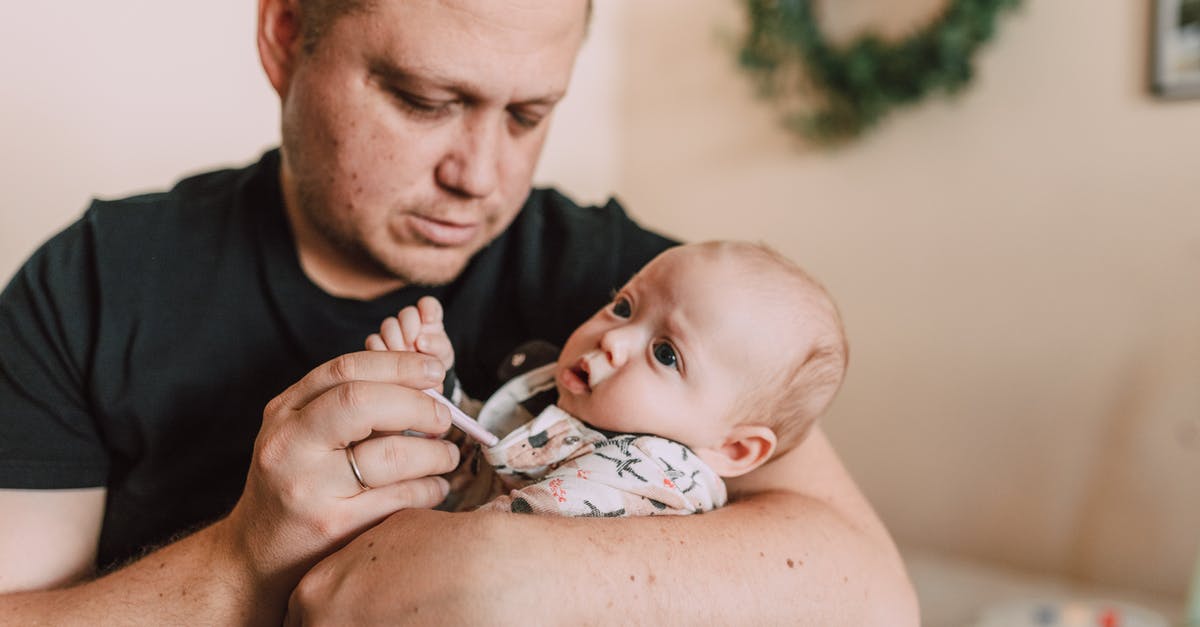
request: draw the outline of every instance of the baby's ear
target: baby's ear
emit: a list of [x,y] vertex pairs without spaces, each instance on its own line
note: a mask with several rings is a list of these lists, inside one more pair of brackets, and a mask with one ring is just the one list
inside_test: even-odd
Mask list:
[[766,426],[744,424],[734,426],[723,442],[712,448],[697,449],[695,453],[711,467],[720,476],[727,478],[741,476],[759,467],[769,459],[777,444],[777,439],[773,430]]

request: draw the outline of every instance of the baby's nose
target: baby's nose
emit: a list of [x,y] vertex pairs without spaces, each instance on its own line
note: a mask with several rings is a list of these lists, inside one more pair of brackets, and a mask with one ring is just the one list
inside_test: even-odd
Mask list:
[[616,370],[607,351],[601,350],[594,350],[588,352],[582,359],[584,368],[587,373],[587,382],[589,387],[593,388],[612,374]]
[[619,328],[611,330],[603,335],[600,340],[600,349],[610,366],[614,368],[619,368],[627,361],[633,340],[632,334],[624,329]]

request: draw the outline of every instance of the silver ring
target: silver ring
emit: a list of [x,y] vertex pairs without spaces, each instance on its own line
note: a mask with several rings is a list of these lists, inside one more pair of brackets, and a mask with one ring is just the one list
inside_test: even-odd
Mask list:
[[353,445],[349,445],[345,449],[348,462],[351,470],[357,482],[364,491],[372,488],[365,483],[361,472],[357,464],[353,451]]

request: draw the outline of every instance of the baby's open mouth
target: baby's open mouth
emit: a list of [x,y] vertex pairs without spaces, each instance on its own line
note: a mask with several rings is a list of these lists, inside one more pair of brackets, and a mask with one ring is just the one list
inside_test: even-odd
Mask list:
[[583,395],[591,394],[595,386],[603,382],[612,371],[604,360],[603,352],[595,351],[589,351],[574,361],[571,365],[562,368],[555,374],[564,389],[572,394]]
[[590,391],[589,377],[590,377],[585,360],[582,359],[569,369]]

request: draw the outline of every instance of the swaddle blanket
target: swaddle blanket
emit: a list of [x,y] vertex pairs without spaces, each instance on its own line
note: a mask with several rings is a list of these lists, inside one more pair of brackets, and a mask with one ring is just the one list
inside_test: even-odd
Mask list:
[[692,514],[723,506],[728,498],[723,480],[685,445],[653,435],[602,433],[554,405],[553,363],[518,376],[501,387],[478,411],[478,420],[493,433],[506,434],[494,447],[481,447],[465,441],[460,469],[450,477],[452,494],[445,507],[456,510],[481,509],[566,516],[607,517]]

